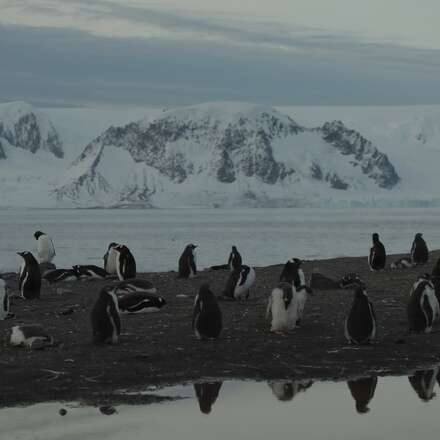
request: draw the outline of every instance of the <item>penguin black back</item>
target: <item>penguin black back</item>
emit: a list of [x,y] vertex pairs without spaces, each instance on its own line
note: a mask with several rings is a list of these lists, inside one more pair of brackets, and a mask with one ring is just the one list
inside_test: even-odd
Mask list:
[[369,261],[369,265],[372,270],[382,270],[385,268],[386,260],[386,252],[384,246],[379,239],[379,234],[377,233],[372,234],[372,239],[373,245],[370,250]]
[[425,241],[422,237],[422,233],[416,233],[411,249],[411,256],[413,263],[418,264],[425,264],[428,262],[429,254],[427,245]]
[[280,278],[280,282],[287,282],[293,284],[297,290],[302,284],[304,280],[302,280],[303,276],[302,269],[300,269],[302,262],[299,258],[294,258],[291,260],[287,261],[281,273]]
[[208,284],[203,284],[200,288],[198,295],[196,297],[194,307],[192,323],[192,327],[196,335],[200,339],[217,339],[221,333],[222,327],[222,314],[216,299]]
[[242,258],[236,247],[237,246],[232,246],[232,248],[228,261],[228,266],[231,271],[241,267],[242,263]]
[[185,248],[179,259],[178,266],[178,278],[189,278],[195,276],[197,272],[196,263],[194,252],[197,246],[193,244],[188,244]]
[[41,286],[41,273],[39,265],[32,253],[26,251],[17,253],[19,255],[23,258],[23,262],[20,269],[19,280],[19,288],[21,295],[24,299],[33,299],[40,298]]
[[118,303],[116,296],[113,292],[113,287],[108,286],[103,288],[102,288],[91,312],[91,319],[93,335],[93,340],[95,344],[104,343],[117,343],[121,330],[121,326]]
[[122,281],[127,279],[136,278],[136,263],[135,259],[133,255],[127,246],[123,245],[118,245],[114,248],[117,252],[116,263],[116,267],[118,278]]
[[419,278],[415,284],[413,285],[407,307],[407,314],[410,331],[418,333],[428,333],[431,331],[433,323],[439,311],[438,299],[436,298],[434,286],[429,279],[429,275],[426,275]]
[[376,319],[374,309],[372,304],[369,300],[367,295],[363,287],[361,285],[355,289],[353,304],[345,324],[345,334],[348,341],[357,344],[361,344],[370,343],[375,338],[376,332]]

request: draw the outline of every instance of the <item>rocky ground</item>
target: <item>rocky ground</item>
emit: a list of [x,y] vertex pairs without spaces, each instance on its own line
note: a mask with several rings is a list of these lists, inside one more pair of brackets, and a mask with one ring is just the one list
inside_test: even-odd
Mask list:
[[[370,346],[356,347],[348,346],[344,338],[343,323],[352,303],[352,290],[316,290],[307,303],[303,326],[283,337],[269,333],[269,323],[264,317],[268,294],[277,282],[282,265],[256,268],[257,280],[251,300],[242,303],[220,302],[225,324],[222,336],[218,341],[197,341],[191,329],[193,299],[201,283],[208,282],[215,293],[220,293],[229,274],[225,271],[202,271],[196,279],[186,280],[176,279],[176,273],[148,273],[139,275],[151,281],[169,302],[160,312],[153,314],[122,316],[123,331],[118,346],[94,346],[91,341],[90,309],[105,281],[71,282],[58,285],[58,292],[53,286],[44,285],[41,300],[29,301],[13,298],[11,309],[16,318],[0,322],[2,341],[0,360],[0,406],[51,400],[82,400],[97,404],[115,403],[114,391],[120,389],[142,389],[148,386],[181,383],[207,377],[269,379],[283,378],[296,379],[341,379],[354,376],[400,374],[440,362],[440,334],[436,331],[429,335],[407,335],[406,306],[410,289],[418,274],[431,271],[433,264],[440,256],[440,251],[431,253],[429,265],[423,267],[371,273],[364,258],[343,258],[305,262],[303,268],[308,277],[313,269],[336,280],[348,272],[356,272],[366,281],[368,293],[375,307],[378,321],[378,341]],[[8,332],[12,326],[20,323],[41,323],[55,339],[55,345],[36,351],[8,346]],[[389,257],[389,263],[400,256]],[[71,309],[74,313],[62,314]]]

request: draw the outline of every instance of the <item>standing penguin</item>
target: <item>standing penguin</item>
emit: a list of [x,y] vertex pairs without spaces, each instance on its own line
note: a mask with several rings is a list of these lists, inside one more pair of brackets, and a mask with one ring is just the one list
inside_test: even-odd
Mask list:
[[115,249],[118,244],[118,243],[113,242],[109,244],[107,251],[103,258],[104,262],[104,270],[109,274],[117,274],[117,267],[116,265],[117,253]]
[[6,285],[6,283],[1,277],[0,279],[0,320],[3,320],[8,319],[13,317],[14,315],[9,312],[9,308],[10,304],[9,305],[8,289]]
[[228,267],[230,271],[232,271],[242,266],[242,258],[236,247],[237,246],[232,246],[232,248],[228,261]]
[[113,248],[116,252],[116,270],[119,280],[123,281],[127,279],[136,278],[136,262],[134,257],[127,246],[120,244]]
[[250,289],[255,282],[256,277],[255,270],[251,267],[246,265],[242,265],[242,266],[234,270],[230,275],[227,281],[225,288],[223,292],[223,297],[227,299],[234,300],[248,299],[250,295]]
[[440,312],[439,307],[439,303],[435,294],[434,286],[430,280],[428,275],[419,277],[413,286],[410,294],[410,298],[407,307],[407,313],[410,331],[418,333],[430,333],[434,322],[438,317]]
[[410,255],[413,263],[417,265],[422,264],[426,264],[428,261],[428,249],[427,245],[425,241],[422,237],[422,233],[417,233],[412,244]]
[[216,298],[210,289],[209,284],[203,284],[200,289],[195,299],[192,323],[192,327],[198,339],[217,339],[221,333],[222,327],[222,314],[217,302]]
[[356,411],[360,414],[364,414],[370,411],[368,405],[374,396],[378,380],[376,376],[371,376],[347,381],[348,386],[351,394],[355,401]]
[[293,285],[287,282],[283,282],[273,289],[270,295],[266,311],[266,318],[268,318],[271,313],[272,317],[271,327],[270,331],[279,334],[283,334],[287,331],[294,329],[296,325],[298,317],[297,299],[295,293],[295,289]]
[[373,247],[371,247],[369,256],[368,261],[370,268],[373,271],[383,270],[385,268],[386,258],[386,253],[384,245],[380,242],[379,238],[379,234],[375,233],[372,236]]
[[373,341],[376,335],[376,319],[374,309],[372,304],[369,300],[363,285],[359,285],[354,292],[354,298],[351,310],[348,317],[345,322],[345,336],[349,343],[356,344],[367,344]]
[[112,343],[114,344],[118,342],[118,338],[121,332],[121,325],[119,312],[118,301],[111,286],[106,286],[100,290],[99,296],[93,307],[91,314],[91,319],[93,334],[93,340],[95,344],[104,343]]
[[41,273],[39,265],[37,261],[31,253],[27,251],[16,253],[24,259],[20,268],[19,279],[19,289],[21,296],[25,299],[31,299],[40,298],[41,284]]
[[37,241],[37,256],[40,264],[43,263],[51,263],[56,254],[52,239],[44,233],[40,231],[35,231],[34,236]]
[[192,278],[197,274],[196,261],[195,250],[197,246],[193,244],[188,244],[185,248],[179,259],[178,264],[178,278]]
[[437,298],[440,304],[440,258],[439,258],[436,263],[436,264],[433,269],[431,275],[431,280],[435,288],[435,293]]

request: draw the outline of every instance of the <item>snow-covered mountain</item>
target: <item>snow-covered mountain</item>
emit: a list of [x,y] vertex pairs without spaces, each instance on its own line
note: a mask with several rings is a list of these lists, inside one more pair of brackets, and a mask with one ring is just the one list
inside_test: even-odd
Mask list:
[[67,182],[53,192],[59,202],[71,202],[85,206],[133,204],[152,206],[236,206],[277,205],[281,206],[316,203],[322,191],[338,191],[392,189],[400,179],[387,157],[359,133],[349,129],[340,121],[329,122],[318,128],[307,128],[299,125],[293,119],[273,108],[252,105],[230,104],[208,104],[167,111],[150,121],[143,120],[120,127],[111,127],[89,144],[71,166]]
[[41,207],[100,207],[116,206],[153,207],[226,206],[385,206],[440,205],[438,166],[440,155],[440,107],[385,108],[317,107],[275,108],[239,103],[212,103],[164,111],[157,109],[37,109],[25,103],[0,104],[0,206]]

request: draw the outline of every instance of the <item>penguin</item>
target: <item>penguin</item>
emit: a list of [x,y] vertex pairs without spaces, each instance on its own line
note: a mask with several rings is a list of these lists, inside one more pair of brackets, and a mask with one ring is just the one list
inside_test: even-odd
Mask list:
[[297,301],[296,300],[297,308],[297,326],[300,326],[302,320],[306,302],[308,298],[308,294],[312,294],[312,290],[306,285],[305,276],[303,271],[300,267],[303,261],[297,258],[294,258],[288,261],[287,261],[284,267],[280,276],[280,282],[286,282],[291,283],[294,287],[295,294]]
[[430,370],[422,370],[416,371],[414,375],[408,377],[410,383],[412,387],[420,399],[425,402],[428,402],[433,399],[436,395],[434,391],[437,375],[438,377],[439,369],[438,367]]
[[59,282],[68,281],[77,281],[79,278],[77,271],[73,269],[56,269],[47,271],[43,274],[42,278],[51,284]]
[[134,257],[127,246],[123,245],[118,245],[113,248],[116,252],[116,270],[118,278],[122,281],[127,279],[136,278],[136,262]]
[[2,320],[9,319],[14,317],[14,314],[10,313],[10,305],[8,293],[8,289],[6,283],[4,279],[0,278],[0,321]]
[[386,253],[384,245],[380,242],[379,238],[379,234],[375,233],[372,235],[372,239],[373,245],[370,250],[370,254],[368,260],[371,271],[377,271],[385,269],[386,257]]
[[185,248],[179,259],[178,264],[178,278],[192,278],[197,275],[196,261],[195,250],[197,246],[193,244],[188,244]]
[[210,289],[209,284],[203,284],[200,288],[199,292],[196,296],[194,306],[192,325],[193,330],[198,339],[217,339],[221,333],[222,327],[222,314],[217,302],[216,298]]
[[27,347],[30,349],[40,349],[53,344],[53,338],[50,336],[48,334],[41,325],[37,324],[30,324],[26,325],[17,325],[12,327],[10,337],[10,344],[13,346],[22,346]]
[[255,282],[256,276],[255,271],[253,268],[246,265],[242,265],[241,267],[236,269],[232,272],[231,272],[226,284],[225,288],[223,291],[223,297],[226,299],[235,300],[248,299],[250,295],[250,289]]
[[420,276],[413,286],[410,293],[410,298],[407,307],[407,313],[409,325],[409,331],[417,333],[430,333],[434,322],[439,316],[440,312],[439,307],[439,303],[435,294],[435,290],[434,286],[430,280],[428,275]]
[[218,397],[223,382],[219,381],[214,382],[194,383],[194,388],[196,396],[198,400],[200,410],[203,414],[207,414],[211,413],[212,407]]
[[422,237],[422,233],[417,233],[412,244],[410,253],[412,261],[415,265],[422,265],[427,263],[429,256],[428,249],[427,245],[425,241]]
[[156,294],[157,290],[152,283],[147,280],[143,279],[133,278],[135,279],[126,280],[121,282],[116,285],[114,289],[114,293],[119,297],[129,293],[141,291],[151,294]]
[[109,244],[107,251],[103,258],[104,262],[104,270],[109,274],[113,275],[117,274],[116,261],[117,254],[115,248],[115,247],[119,245],[118,243],[113,242]]
[[313,381],[309,380],[305,380],[289,381],[282,380],[280,381],[271,381],[267,383],[271,389],[274,396],[281,402],[286,402],[290,401],[299,393],[304,393],[313,385]]
[[370,403],[374,396],[378,380],[376,376],[371,376],[347,381],[347,385],[354,400],[355,400],[356,410],[359,414],[364,414],[370,411],[368,404]]
[[118,301],[110,286],[104,286],[101,290],[91,312],[91,319],[93,335],[93,340],[95,344],[106,343],[110,343],[114,344],[118,342],[118,338],[121,332],[121,324],[119,311]]
[[346,289],[355,287],[365,285],[365,284],[358,274],[354,273],[349,273],[345,275],[344,275],[339,282],[339,286],[343,289]]
[[37,241],[37,256],[40,263],[51,263],[56,254],[52,239],[44,233],[40,231],[35,231],[34,236]]
[[242,258],[236,247],[237,246],[232,246],[232,249],[228,259],[228,267],[231,272],[236,269],[242,266]]
[[295,289],[293,285],[287,282],[283,282],[273,289],[269,297],[266,313],[266,319],[269,318],[270,313],[272,316],[271,327],[270,331],[279,334],[284,334],[284,332],[294,329],[297,323],[298,317],[297,299]]
[[365,290],[364,286],[359,286],[355,289],[354,298],[351,310],[348,317],[345,322],[345,336],[348,342],[354,344],[369,344],[375,339],[376,333],[376,319],[373,306],[369,299]]
[[412,259],[406,258],[401,258],[391,263],[390,268],[393,270],[399,269],[410,268],[414,267],[415,265],[412,261]]
[[25,251],[17,253],[19,255],[23,258],[23,262],[20,268],[19,279],[19,290],[22,298],[27,299],[31,299],[40,298],[41,284],[41,274],[38,262],[30,252]]
[[434,286],[436,296],[440,304],[440,258],[439,258],[431,273],[431,280]]
[[97,266],[93,265],[74,265],[73,270],[77,273],[79,278],[87,278],[102,279],[106,278],[109,274],[103,269]]
[[137,291],[118,297],[118,303],[119,309],[121,313],[128,313],[132,314],[147,313],[156,312],[160,310],[166,304],[166,300],[162,297],[157,295],[141,291]]

